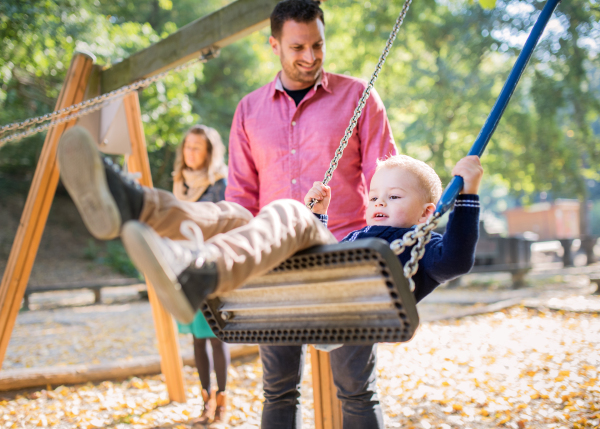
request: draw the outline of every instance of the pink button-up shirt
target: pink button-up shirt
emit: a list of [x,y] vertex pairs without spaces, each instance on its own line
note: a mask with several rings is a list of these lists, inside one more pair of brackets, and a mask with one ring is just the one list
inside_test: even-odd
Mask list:
[[[367,83],[356,78],[323,72],[321,78],[298,105],[285,93],[278,75],[274,81],[245,96],[238,105],[233,121],[229,145],[229,172],[226,200],[238,203],[255,214],[265,205],[277,199],[291,198],[303,202],[304,197],[315,181],[322,181]],[[332,189],[332,199],[328,210],[329,228],[339,241],[349,232],[365,227],[365,213],[368,201],[368,186],[376,166],[376,160],[397,153],[383,103],[377,93],[373,90],[329,185]]]

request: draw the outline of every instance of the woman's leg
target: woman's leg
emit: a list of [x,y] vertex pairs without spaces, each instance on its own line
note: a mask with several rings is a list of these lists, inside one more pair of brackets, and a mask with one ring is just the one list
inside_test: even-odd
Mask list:
[[228,344],[219,340],[218,338],[211,338],[210,341],[212,346],[213,354],[214,370],[216,374],[218,393],[226,390],[227,376],[227,371],[230,364],[230,354]]
[[180,231],[180,226],[183,221],[189,220],[195,223],[201,228],[205,240],[217,234],[222,233],[247,224],[253,217],[250,212],[238,204],[223,201],[218,203],[202,202],[186,202],[178,200],[172,193],[158,189],[144,187],[143,205],[139,220],[149,225],[161,236],[176,240],[180,240],[185,238]]
[[211,387],[210,375],[213,370],[213,360],[208,349],[209,345],[207,339],[194,337],[194,354],[196,365],[198,371],[202,389],[203,389],[210,393]]
[[210,339],[213,351],[214,368],[215,370],[218,388],[216,395],[216,406],[214,420],[216,422],[227,422],[228,418],[226,413],[227,401],[226,387],[227,379],[227,373],[230,362],[230,356],[228,344],[225,343],[216,338],[212,338]]
[[196,365],[198,371],[202,389],[201,391],[204,404],[201,415],[196,419],[194,423],[204,424],[203,425],[211,423],[213,421],[216,409],[216,403],[215,396],[211,390],[210,375],[213,369],[213,362],[212,357],[208,350],[209,346],[209,341],[204,338],[198,338],[194,337],[194,349]]

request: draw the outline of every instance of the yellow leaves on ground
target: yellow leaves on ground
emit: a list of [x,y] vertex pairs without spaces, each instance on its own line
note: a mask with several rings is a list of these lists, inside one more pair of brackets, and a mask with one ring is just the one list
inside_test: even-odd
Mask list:
[[[386,428],[440,428],[446,425],[451,428],[572,428],[575,421],[582,428],[594,428],[600,426],[600,413],[595,409],[600,402],[600,388],[598,384],[600,360],[600,322],[595,314],[529,310],[522,308],[513,308],[508,311],[461,319],[457,325],[455,321],[423,324],[411,343],[380,346],[378,360],[381,396],[386,416]],[[401,412],[408,407],[412,414]]]
[[[502,428],[524,429],[595,428],[600,425],[600,353],[600,320],[596,314],[530,310],[518,307],[506,311],[445,322],[424,323],[411,343],[379,345],[378,350],[379,392],[387,428],[463,429]],[[0,428],[54,427],[59,428],[190,428],[192,419],[198,417],[202,405],[197,373],[194,369],[185,367],[187,404],[170,403],[162,376],[132,378],[123,382],[105,382],[75,386],[59,386],[12,397],[0,394]],[[262,408],[262,371],[258,357],[231,365],[229,376],[229,428],[259,428]],[[309,361],[302,388],[303,428],[315,428]]]

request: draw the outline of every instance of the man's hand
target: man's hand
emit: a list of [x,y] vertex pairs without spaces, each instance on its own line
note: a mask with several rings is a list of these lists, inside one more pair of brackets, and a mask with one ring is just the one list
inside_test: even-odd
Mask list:
[[318,214],[327,214],[327,210],[330,203],[331,195],[331,188],[327,186],[320,182],[314,182],[313,187],[309,190],[304,199],[306,205],[314,199],[318,200],[313,207],[312,212]]
[[452,175],[462,177],[464,181],[464,185],[461,194],[477,194],[483,174],[483,169],[481,165],[479,157],[475,155],[471,155],[462,159],[457,163],[452,171]]

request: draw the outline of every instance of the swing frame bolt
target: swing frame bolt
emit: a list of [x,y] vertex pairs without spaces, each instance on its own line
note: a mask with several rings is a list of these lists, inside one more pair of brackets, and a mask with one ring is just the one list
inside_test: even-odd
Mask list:
[[226,311],[222,311],[224,312],[221,312],[221,318],[226,321],[231,319],[232,318],[232,314]]

